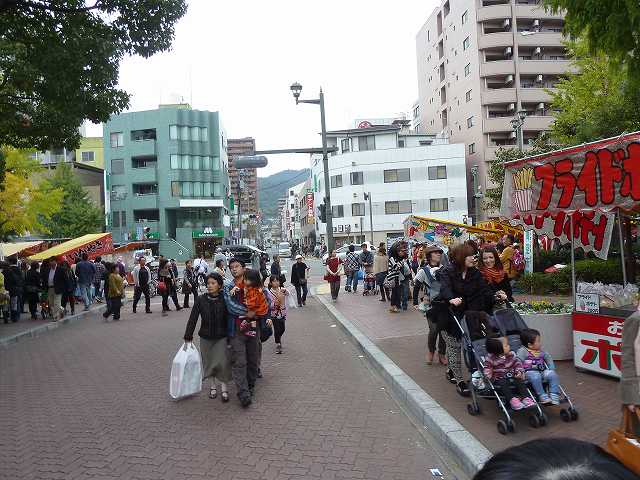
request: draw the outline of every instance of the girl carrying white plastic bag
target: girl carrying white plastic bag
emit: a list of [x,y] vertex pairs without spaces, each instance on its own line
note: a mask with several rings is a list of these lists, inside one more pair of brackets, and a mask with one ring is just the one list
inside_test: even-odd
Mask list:
[[176,400],[182,399],[200,392],[202,387],[202,367],[200,354],[195,346],[192,342],[185,342],[176,354],[173,360],[171,371],[170,384],[170,396]]

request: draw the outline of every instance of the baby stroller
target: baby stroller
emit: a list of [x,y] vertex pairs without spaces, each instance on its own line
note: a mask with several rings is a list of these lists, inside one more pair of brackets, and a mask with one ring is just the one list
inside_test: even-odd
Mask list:
[[52,315],[48,300],[48,291],[41,291],[39,295],[39,303],[41,310],[41,316],[44,321],[48,318],[52,318]]
[[363,296],[373,295],[377,295],[379,293],[378,291],[375,274],[370,272],[365,274],[364,279],[364,287]]
[[[521,330],[528,328],[520,314],[507,303],[507,308],[496,310],[494,313],[493,318],[502,335],[507,335],[512,349],[514,352],[522,346],[520,335]],[[561,419],[566,422],[575,421],[578,419],[579,415],[569,395],[561,384],[557,384],[561,394],[561,404],[566,403],[568,408],[561,408],[559,412]],[[548,391],[548,386],[545,382],[544,386]],[[549,367],[545,363],[545,368]]]
[[[491,380],[484,376],[483,372],[485,359],[487,355],[485,344],[486,338],[472,340],[468,326],[464,317],[461,322],[451,309],[450,313],[453,317],[462,334],[463,356],[471,377],[469,384],[472,402],[467,406],[468,413],[473,416],[479,415],[481,411],[478,399],[496,400],[500,412],[504,418],[497,421],[497,428],[499,433],[504,435],[515,432],[516,424],[512,417],[513,412]],[[529,424],[536,428],[547,424],[547,418],[532,392],[527,386],[528,395],[534,400],[535,404],[532,408],[522,410],[522,412],[529,413]],[[494,322],[491,326],[495,331],[499,331],[508,338],[511,349],[517,351],[520,345],[519,335],[509,335],[508,332],[503,332],[494,318]],[[527,327],[520,317],[521,329]]]

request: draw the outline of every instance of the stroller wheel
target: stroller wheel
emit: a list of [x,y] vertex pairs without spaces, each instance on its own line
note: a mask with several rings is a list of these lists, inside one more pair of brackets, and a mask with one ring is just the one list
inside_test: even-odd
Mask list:
[[533,416],[529,416],[528,421],[529,419],[529,425],[533,428],[538,428],[543,425],[540,419],[537,415],[531,415]]
[[579,417],[578,411],[572,407],[568,410],[570,417],[571,421],[577,421]]
[[497,423],[497,428],[499,433],[503,435],[505,435],[508,433],[507,424],[504,420],[499,420]]
[[478,405],[474,404],[467,404],[467,409],[469,414],[473,416],[476,416],[480,414],[481,413],[480,408]]
[[571,416],[569,412],[565,409],[561,409],[560,411],[560,415],[561,419],[565,422],[570,422],[571,420]]
[[515,431],[516,426],[514,421],[513,420],[509,420],[507,423],[507,429],[509,433],[514,433]]
[[541,415],[539,415],[540,426],[546,426],[548,423],[548,418],[544,413]]

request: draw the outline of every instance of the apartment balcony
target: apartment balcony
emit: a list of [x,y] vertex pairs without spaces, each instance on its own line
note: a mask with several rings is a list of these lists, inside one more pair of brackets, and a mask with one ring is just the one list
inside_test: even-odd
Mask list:
[[524,131],[538,131],[549,130],[551,125],[554,121],[554,117],[550,116],[532,116],[526,116],[523,127]]
[[483,133],[510,132],[513,130],[510,122],[514,117],[512,114],[511,116],[492,118],[487,118],[483,119]]
[[516,88],[502,88],[500,89],[492,89],[486,90],[481,92],[481,99],[483,105],[497,104],[512,103],[516,102]]
[[[542,102],[546,103],[551,102],[552,97],[547,91],[547,89],[542,88],[520,88],[519,92],[520,94],[520,101],[523,103],[538,103]],[[548,89],[553,92],[556,89]]]
[[157,169],[154,167],[148,167],[146,168],[132,168],[128,171],[127,178],[131,183],[144,183],[157,182]]
[[481,77],[500,75],[506,75],[515,73],[515,68],[513,60],[501,60],[489,62],[482,62],[480,66],[480,73]]
[[481,7],[477,10],[477,20],[480,22],[487,20],[493,20],[498,19],[511,18],[511,8],[509,4],[501,4],[499,5],[493,5],[489,6]]
[[518,32],[517,37],[519,46],[544,47],[548,47],[552,46],[559,47],[563,47],[564,38],[562,33],[554,32],[535,32],[524,35],[525,32]]
[[156,140],[152,139],[147,140],[143,140],[131,141],[128,146],[130,146],[128,150],[131,157],[144,156],[153,156],[157,155],[156,146]]
[[520,75],[531,74],[556,75],[560,75],[568,72],[573,73],[577,73],[577,68],[573,65],[571,60],[521,60],[519,64],[520,66]]
[[499,47],[506,47],[513,46],[513,32],[498,32],[496,33],[484,34],[480,35],[478,45],[479,49],[483,49]]
[[158,194],[150,194],[140,195],[132,194],[129,198],[131,201],[132,209],[136,210],[151,209],[158,209]]
[[558,13],[551,13],[550,11],[546,11],[543,4],[534,5],[516,4],[516,17],[519,19],[548,19],[561,20],[564,18],[562,14]]

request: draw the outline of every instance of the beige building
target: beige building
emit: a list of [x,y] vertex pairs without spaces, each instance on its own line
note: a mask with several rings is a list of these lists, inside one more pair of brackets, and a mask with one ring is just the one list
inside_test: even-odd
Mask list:
[[450,143],[464,143],[466,147],[466,161],[470,212],[474,212],[474,198],[472,170],[477,170],[477,184],[481,193],[492,187],[486,178],[487,162],[495,158],[495,152],[501,146],[517,147],[517,138],[511,122],[521,111],[526,113],[523,126],[523,141],[525,146],[541,132],[548,129],[553,120],[550,111],[550,96],[545,89],[551,89],[570,68],[562,42],[563,16],[545,11],[540,0],[445,0],[432,14],[416,36],[419,97],[418,106],[420,120],[415,122],[425,132],[448,136]]

